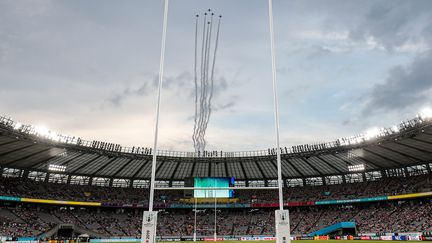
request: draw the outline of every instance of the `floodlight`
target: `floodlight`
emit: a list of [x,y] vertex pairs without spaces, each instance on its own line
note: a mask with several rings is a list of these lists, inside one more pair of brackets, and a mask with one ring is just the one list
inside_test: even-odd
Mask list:
[[16,124],[15,122],[14,129],[17,130],[18,130],[22,128],[23,124],[18,122]]
[[34,131],[35,129],[35,133],[41,136],[47,137],[50,133],[50,131],[47,127],[43,126],[35,126]]
[[53,164],[49,164],[48,167],[48,169],[49,171],[64,172],[66,171],[66,166]]
[[366,132],[364,136],[365,140],[370,140],[376,138],[380,135],[380,129],[378,128],[373,128],[371,129]]
[[349,172],[353,172],[364,171],[365,169],[365,165],[363,164],[359,164],[355,165],[350,165],[348,166],[348,170]]
[[427,119],[431,119],[432,117],[432,109],[430,108],[426,108],[422,109],[420,113],[420,117],[425,120]]
[[394,125],[391,129],[393,132],[398,133],[400,130],[398,126]]

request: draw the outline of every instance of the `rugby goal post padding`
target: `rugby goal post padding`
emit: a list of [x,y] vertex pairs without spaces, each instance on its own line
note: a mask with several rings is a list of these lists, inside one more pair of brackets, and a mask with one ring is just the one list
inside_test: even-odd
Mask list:
[[156,236],[157,216],[157,211],[144,211],[142,226],[141,243],[156,243]]
[[276,237],[276,243],[291,243],[290,234],[290,228],[289,211],[287,210],[276,210],[275,213],[275,217]]

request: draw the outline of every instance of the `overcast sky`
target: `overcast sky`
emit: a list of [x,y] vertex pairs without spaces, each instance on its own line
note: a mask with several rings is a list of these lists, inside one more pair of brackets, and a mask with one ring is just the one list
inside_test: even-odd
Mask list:
[[[89,139],[102,140],[132,146],[152,146],[154,128],[156,93],[162,21],[163,0],[116,1],[112,0],[0,0],[0,113],[27,124],[44,125],[56,131]],[[430,106],[432,101],[432,0],[322,0],[274,0],[275,39],[281,122],[281,142],[283,146],[333,140],[340,137],[354,135],[374,127],[388,127],[415,116],[424,107]],[[235,151],[265,149],[274,145],[274,126],[271,78],[271,63],[267,8],[267,0],[170,0],[165,69],[165,82],[162,94],[160,134],[161,149],[192,151],[192,139],[194,107],[193,69],[194,41],[194,15],[209,8],[223,15],[216,71],[214,110],[207,131],[208,150]]]

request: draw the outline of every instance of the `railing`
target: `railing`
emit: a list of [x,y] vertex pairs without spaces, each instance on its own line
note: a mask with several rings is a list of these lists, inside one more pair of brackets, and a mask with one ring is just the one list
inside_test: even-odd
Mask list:
[[[145,147],[124,147],[119,144],[97,141],[84,140],[78,137],[65,135],[51,131],[46,128],[37,126],[27,125],[14,121],[10,118],[4,116],[0,116],[0,124],[17,132],[35,136],[42,139],[46,139],[50,141],[67,145],[73,145],[113,152],[133,154],[152,155],[152,149]],[[317,151],[346,146],[349,146],[364,143],[370,140],[395,134],[423,125],[431,120],[430,117],[425,117],[419,116],[413,119],[405,121],[396,126],[389,128],[376,129],[371,132],[366,133],[339,139],[330,142],[299,145],[288,147],[281,147],[281,154],[290,154]],[[160,150],[156,151],[158,156],[176,157],[203,158],[217,158],[246,157],[269,156],[276,155],[276,148],[270,148],[266,150],[229,152],[221,151],[210,151],[190,152],[180,151]]]

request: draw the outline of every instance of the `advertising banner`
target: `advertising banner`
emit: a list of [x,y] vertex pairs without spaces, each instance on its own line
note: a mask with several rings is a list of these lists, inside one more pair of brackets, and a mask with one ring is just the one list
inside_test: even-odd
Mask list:
[[315,202],[311,201],[306,201],[308,202],[289,202],[285,203],[285,206],[295,207],[300,206],[311,206],[315,205]]
[[274,208],[279,207],[279,204],[277,203],[253,203],[252,202],[251,207],[258,208]]
[[66,205],[85,206],[101,206],[101,203],[97,202],[87,202],[69,201],[50,200],[43,199],[25,198],[21,198],[21,202],[39,203],[43,204],[47,204]]
[[0,196],[0,200],[7,201],[20,201],[21,199],[17,197],[4,196]]
[[182,240],[179,238],[163,238],[158,240],[160,242],[177,242]]
[[90,239],[90,242],[93,243],[102,243],[119,242],[140,242],[140,239],[132,238],[111,238],[109,239]]
[[224,241],[237,241],[241,239],[237,237],[223,237]]
[[421,241],[422,239],[420,235],[410,235],[406,236],[407,238],[407,240],[414,241]]
[[398,240],[403,241],[407,240],[407,237],[404,235],[399,235],[397,236],[392,236],[393,241],[394,240]]
[[[205,236],[204,241],[214,241],[214,237],[206,237]],[[218,237],[217,236],[216,241],[224,241],[224,238],[220,237]]]
[[301,236],[296,238],[299,240],[312,240],[315,238],[312,236]]
[[393,240],[393,237],[391,236],[380,236],[380,240],[384,240],[389,241]]
[[366,198],[350,199],[334,200],[316,201],[315,204],[318,205],[322,205],[337,204],[356,203],[364,202],[383,201],[387,200],[389,198],[386,196],[381,196],[379,197]]
[[329,236],[316,236],[315,235],[314,240],[329,240]]
[[276,237],[259,236],[255,236],[257,237],[241,237],[240,240],[243,241],[275,241],[276,239]]

